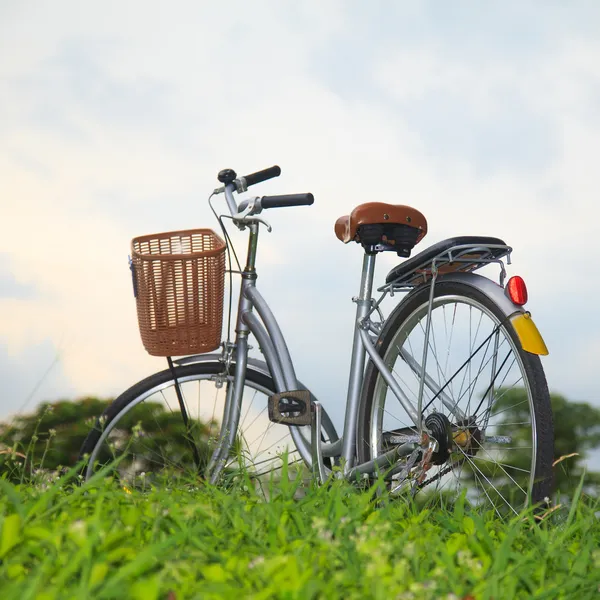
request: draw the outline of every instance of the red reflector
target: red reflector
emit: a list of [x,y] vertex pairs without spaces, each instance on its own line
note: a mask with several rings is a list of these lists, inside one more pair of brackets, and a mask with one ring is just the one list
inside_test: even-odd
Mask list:
[[527,302],[528,298],[527,288],[525,283],[523,279],[519,276],[512,276],[508,281],[506,286],[506,290],[509,297],[513,303],[522,306]]

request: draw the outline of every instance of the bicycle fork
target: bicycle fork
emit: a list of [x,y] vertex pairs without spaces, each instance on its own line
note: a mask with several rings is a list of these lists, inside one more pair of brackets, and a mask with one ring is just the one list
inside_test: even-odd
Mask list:
[[[257,276],[255,266],[259,223],[248,224],[250,230],[247,263],[242,275],[236,330],[235,354],[236,358],[233,380],[228,382],[223,421],[217,446],[211,457],[207,468],[211,483],[215,483],[227,461],[239,424],[248,357],[248,336],[251,331],[257,339],[268,365],[277,391],[282,392],[298,389],[298,383],[289,352],[282,333],[276,320],[269,307],[256,288],[255,284]],[[290,427],[291,436],[304,458],[310,463],[310,451],[296,427]],[[253,313],[253,306],[257,309],[262,321]]]
[[[255,285],[256,277],[255,265],[258,239],[258,223],[249,224],[250,232],[246,266],[242,274],[242,280],[238,308],[238,319],[236,325],[236,334],[235,351],[236,357],[233,381],[229,381],[227,372],[227,380],[225,404],[222,424],[217,445],[208,463],[207,472],[210,476],[210,483],[215,484],[226,462],[238,428],[245,380],[248,355],[248,342],[249,328],[242,318],[243,314],[252,310],[252,304],[245,292],[246,288]],[[225,364],[226,371],[230,368]]]

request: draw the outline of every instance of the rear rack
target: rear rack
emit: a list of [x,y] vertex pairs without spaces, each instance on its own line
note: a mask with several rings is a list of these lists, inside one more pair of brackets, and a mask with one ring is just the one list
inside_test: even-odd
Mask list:
[[[511,264],[510,258],[512,247],[501,244],[457,244],[446,249],[433,256],[423,256],[423,262],[391,281],[380,287],[377,291],[384,292],[408,291],[428,281],[432,276],[432,271],[440,275],[456,272],[472,272],[490,263],[498,263],[501,269],[500,276],[500,285],[503,285],[506,274],[502,258],[506,257],[507,264]],[[428,255],[427,249],[423,254]]]

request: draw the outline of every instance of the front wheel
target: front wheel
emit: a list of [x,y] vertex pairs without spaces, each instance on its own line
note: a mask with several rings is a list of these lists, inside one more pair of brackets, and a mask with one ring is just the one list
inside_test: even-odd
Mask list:
[[[410,401],[416,408],[419,395],[424,349],[427,357],[422,397],[422,421],[437,443],[437,448],[427,460],[421,454],[413,467],[397,468],[413,491],[425,495],[436,494],[451,502],[464,490],[470,503],[491,508],[499,515],[516,514],[530,502],[537,503],[552,493],[553,428],[549,393],[539,357],[524,351],[512,326],[492,300],[473,287],[458,282],[438,282],[435,287],[428,342],[426,334],[430,287],[425,286],[408,297],[389,317],[377,342],[378,351]],[[413,440],[421,434],[371,362],[367,371],[359,418],[359,458],[363,461],[373,459],[407,440]],[[394,482],[392,474],[389,486],[399,488],[402,482]]]
[[[192,480],[200,475],[204,476],[218,440],[228,390],[233,380],[233,366],[228,373],[223,363],[216,361],[195,363],[175,368],[187,419],[185,425],[174,379],[170,370],[159,372],[137,383],[114,400],[100,417],[82,445],[81,456],[88,455],[85,478],[89,479],[98,468],[110,463],[114,464],[121,480],[131,485],[172,478],[176,475],[191,476]],[[292,439],[289,427],[273,423],[268,419],[267,398],[274,393],[274,383],[268,375],[249,365],[247,369],[238,429],[235,440],[223,467],[223,474],[236,473],[241,465],[253,477],[260,478],[282,468],[282,453],[287,452],[287,464],[302,463],[302,458]],[[335,441],[338,437],[329,418],[326,414],[323,420],[322,436],[325,441]],[[300,433],[310,442],[310,426],[300,428]]]

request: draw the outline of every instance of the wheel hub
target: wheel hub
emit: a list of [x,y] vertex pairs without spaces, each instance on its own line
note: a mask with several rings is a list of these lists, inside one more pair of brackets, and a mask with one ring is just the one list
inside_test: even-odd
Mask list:
[[453,438],[452,425],[446,416],[441,413],[430,413],[425,420],[425,424],[431,433],[431,436],[438,442],[438,447],[436,451],[431,454],[431,464],[440,465],[447,461],[449,457],[453,442]]
[[449,458],[453,447],[458,446],[464,454],[471,457],[475,456],[481,446],[482,438],[482,433],[480,429],[475,426],[472,419],[466,419],[453,426],[447,416],[441,413],[430,413],[425,420],[425,424],[438,444],[437,450],[431,454],[431,464],[440,465],[446,462]]
[[480,429],[474,424],[474,417],[471,417],[457,423],[456,428],[453,434],[453,442],[462,449],[467,456],[472,457],[476,455],[481,446],[483,435]]

